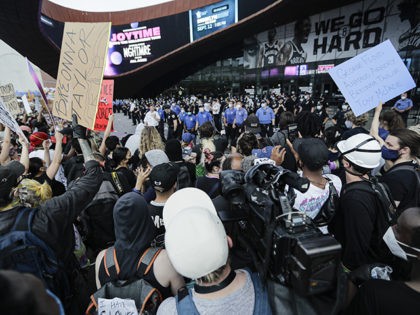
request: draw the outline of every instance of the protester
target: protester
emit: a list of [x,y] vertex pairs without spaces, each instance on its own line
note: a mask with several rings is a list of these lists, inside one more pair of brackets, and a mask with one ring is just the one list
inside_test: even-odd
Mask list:
[[408,118],[409,112],[413,107],[413,103],[411,99],[407,98],[407,94],[406,92],[401,94],[401,98],[397,101],[396,102],[392,108],[394,110],[400,115],[405,125],[407,125]]
[[194,289],[183,288],[175,298],[170,298],[164,301],[159,308],[158,314],[194,314],[198,313],[219,314],[231,314],[235,313],[248,314],[271,314],[267,293],[263,287],[258,276],[252,274],[246,270],[233,270],[230,265],[229,254],[229,247],[232,247],[232,241],[227,235],[210,198],[202,191],[192,188],[187,188],[177,192],[169,198],[165,205],[163,213],[164,223],[166,228],[165,243],[169,258],[175,269],[183,276],[195,280]]

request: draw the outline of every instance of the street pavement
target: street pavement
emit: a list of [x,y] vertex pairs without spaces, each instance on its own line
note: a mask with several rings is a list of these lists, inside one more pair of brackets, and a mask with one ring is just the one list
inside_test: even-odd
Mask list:
[[132,124],[132,120],[130,119],[122,113],[114,113],[114,131],[112,134],[117,136],[121,138],[128,134],[134,134],[136,127],[136,126]]

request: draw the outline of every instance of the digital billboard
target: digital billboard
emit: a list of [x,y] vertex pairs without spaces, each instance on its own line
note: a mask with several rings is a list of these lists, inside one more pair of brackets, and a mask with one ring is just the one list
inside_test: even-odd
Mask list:
[[235,23],[238,21],[238,5],[237,0],[225,0],[217,3],[189,11],[190,33],[190,41],[192,42]]
[[188,43],[189,42],[188,33],[187,13],[175,15],[143,22],[136,22],[126,25],[113,25],[111,28],[108,56],[104,74],[106,76],[113,76],[128,72],[145,64]]

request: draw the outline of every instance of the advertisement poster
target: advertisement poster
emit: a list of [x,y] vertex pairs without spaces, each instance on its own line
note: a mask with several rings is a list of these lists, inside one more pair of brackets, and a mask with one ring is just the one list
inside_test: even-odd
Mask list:
[[102,83],[101,92],[99,100],[94,129],[96,131],[105,131],[108,123],[108,116],[113,113],[113,98],[114,84],[114,80],[103,80]]
[[[410,61],[419,60],[420,36],[418,29],[418,22],[411,12],[418,12],[420,5],[420,1],[402,0],[388,0],[384,1],[366,0],[331,10],[315,15],[303,17],[291,23],[274,28],[251,37],[244,40],[244,68],[248,69],[279,66],[291,66],[314,62],[320,62],[351,58],[389,39],[407,66],[414,66]],[[415,54],[418,58],[413,58]]]
[[56,116],[68,120],[72,120],[72,114],[76,114],[79,124],[88,128],[93,128],[97,110],[107,51],[111,23],[65,23],[62,47],[61,51],[52,113]]
[[192,42],[235,23],[238,21],[238,5],[237,0],[226,0],[194,10],[189,10],[190,18],[190,41]]
[[136,22],[126,25],[113,25],[111,28],[109,47],[107,58],[107,62],[104,74],[106,76],[114,76],[125,73],[142,66],[149,62],[186,44],[189,42],[188,35],[187,13],[175,15],[143,22]]
[[413,79],[390,41],[388,40],[329,70],[329,73],[339,88],[352,109],[355,115],[358,116],[377,106],[381,102],[383,103],[415,87],[416,85]]

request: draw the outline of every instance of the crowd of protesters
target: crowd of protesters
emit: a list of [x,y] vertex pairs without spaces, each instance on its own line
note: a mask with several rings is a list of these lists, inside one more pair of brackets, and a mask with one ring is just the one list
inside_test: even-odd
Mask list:
[[[250,259],[238,260],[231,254],[237,247],[227,223],[219,217],[218,201],[224,192],[221,173],[230,169],[245,173],[257,162],[275,164],[308,179],[310,184],[306,192],[295,191],[291,206],[316,221],[333,190],[340,197],[333,217],[321,231],[334,237],[341,245],[341,268],[348,277],[348,294],[339,311],[345,314],[417,314],[420,306],[420,127],[407,118],[413,108],[405,92],[397,103],[384,108],[380,103],[373,112],[356,117],[347,103],[330,104],[322,96],[314,98],[308,92],[301,95],[271,95],[261,99],[248,96],[230,97],[185,97],[114,101],[114,113],[124,112],[136,127],[136,133],[119,138],[111,133],[114,116],[110,114],[106,131],[100,136],[77,124],[77,120],[56,127],[48,125],[42,113],[17,118],[23,133],[15,134],[5,126],[1,132],[0,183],[0,314],[93,314],[98,306],[92,294],[118,280],[122,286],[142,278],[160,293],[157,314],[297,314],[293,303],[276,303],[276,292],[267,291]],[[20,266],[54,257],[56,270],[43,270],[54,275],[49,279],[28,269],[4,270],[12,264],[6,254],[16,254],[17,249],[23,251],[14,256],[26,259]],[[395,207],[391,221],[384,218],[381,201],[370,186],[372,182],[382,183]],[[13,243],[20,231],[29,231],[37,241],[23,248]],[[373,266],[386,266],[389,280],[372,275]],[[135,305],[144,312],[144,305]],[[131,296],[137,302],[140,297]]]

